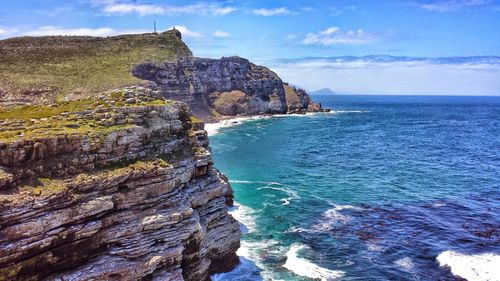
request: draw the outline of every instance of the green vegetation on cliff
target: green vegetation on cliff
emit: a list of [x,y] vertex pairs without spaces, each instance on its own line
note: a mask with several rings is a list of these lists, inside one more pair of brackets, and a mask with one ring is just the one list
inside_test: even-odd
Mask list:
[[[118,114],[116,110],[133,107],[154,107],[170,105],[172,101],[162,99],[158,96],[141,97],[139,92],[135,94],[133,86],[125,89],[112,91],[100,94],[93,98],[88,98],[76,100],[54,102],[48,105],[23,105],[3,107],[0,106],[0,142],[5,141],[9,141],[21,138],[28,139],[58,135],[93,135],[97,136],[109,133],[129,127],[135,124],[133,118],[121,117],[115,120],[112,116]],[[93,115],[87,118],[83,117]]]
[[71,94],[85,95],[92,94],[142,81],[132,75],[130,70],[133,65],[145,62],[161,62],[174,60],[177,55],[193,55],[189,49],[175,32],[170,31],[158,34],[125,35],[105,38],[93,37],[62,36],[30,37],[13,38],[0,41],[0,98],[22,101],[28,100],[50,100],[57,97],[61,99]]

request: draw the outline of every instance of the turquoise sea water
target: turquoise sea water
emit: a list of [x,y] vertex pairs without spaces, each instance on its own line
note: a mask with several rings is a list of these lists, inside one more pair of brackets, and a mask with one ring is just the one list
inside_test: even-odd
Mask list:
[[242,265],[229,274],[214,276],[216,280],[362,280],[459,280],[457,275],[473,280],[500,280],[500,120],[500,97],[331,96],[314,98],[333,112],[296,116],[282,116],[253,120],[219,130],[210,140],[216,166],[228,176],[234,189],[238,205],[232,212],[243,224],[244,235],[240,252]]

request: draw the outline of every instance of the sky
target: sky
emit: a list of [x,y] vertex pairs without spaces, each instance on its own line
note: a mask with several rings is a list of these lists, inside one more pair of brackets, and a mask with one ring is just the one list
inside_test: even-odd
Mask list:
[[270,67],[286,81],[310,91],[327,87],[340,94],[408,94],[431,95],[500,95],[500,0],[297,0],[281,1],[259,0],[236,1],[162,0],[0,0],[0,39],[18,36],[73,35],[111,36],[116,34],[153,32],[153,21],[161,32],[175,26],[182,32],[184,40],[196,56],[216,58],[235,55],[247,58],[252,62]]

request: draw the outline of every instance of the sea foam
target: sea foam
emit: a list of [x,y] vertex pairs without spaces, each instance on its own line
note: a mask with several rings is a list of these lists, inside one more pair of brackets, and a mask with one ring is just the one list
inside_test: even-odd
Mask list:
[[343,224],[347,223],[351,218],[349,215],[341,213],[344,210],[361,210],[361,208],[355,206],[349,205],[334,205],[334,207],[325,211],[321,217],[321,221],[317,223],[312,226],[312,230],[321,232],[326,231],[332,230],[336,225]]
[[411,258],[409,257],[405,257],[395,261],[394,264],[401,268],[402,269],[408,272],[412,272],[414,267],[414,264]]
[[231,214],[240,224],[240,229],[243,234],[254,232],[256,228],[256,224],[254,216],[253,217],[254,210],[246,206],[235,203],[234,206],[229,208],[229,214]]
[[342,277],[345,273],[342,271],[332,270],[325,268],[319,266],[313,263],[306,259],[298,257],[298,253],[299,251],[307,248],[307,246],[300,244],[292,244],[289,250],[286,254],[287,260],[284,267],[291,271],[300,276],[322,280],[322,281],[333,280]]
[[223,128],[231,127],[240,125],[244,123],[245,122],[258,120],[263,119],[271,118],[271,116],[270,116],[265,115],[261,116],[239,117],[223,120],[216,123],[209,123],[205,124],[205,129],[210,137],[212,135],[218,134],[220,129]]
[[438,255],[437,260],[441,266],[448,266],[453,274],[466,279],[469,281],[496,281],[500,280],[500,255],[489,253],[469,255],[463,254],[453,251],[446,251]]

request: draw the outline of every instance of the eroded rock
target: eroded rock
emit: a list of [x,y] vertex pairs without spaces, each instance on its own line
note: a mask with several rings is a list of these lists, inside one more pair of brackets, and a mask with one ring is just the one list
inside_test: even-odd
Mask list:
[[[133,74],[138,78],[151,81],[154,85],[166,98],[186,102],[197,116],[204,119],[209,119],[218,115],[224,115],[229,116],[305,112],[309,109],[316,111],[316,107],[309,107],[309,104],[313,104],[305,91],[293,88],[284,83],[276,74],[266,67],[256,65],[243,58],[237,57],[224,57],[220,59],[213,59],[189,57],[181,57],[175,62],[168,62],[161,64],[148,63],[136,65],[133,69]],[[297,96],[298,102],[294,101]]]
[[[120,98],[134,98],[134,105],[118,106],[61,114],[36,121],[36,128],[43,128],[58,121],[71,119],[77,126],[69,131],[49,130],[44,134],[34,134],[35,130],[22,139],[0,140],[0,280],[208,280],[210,274],[231,270],[239,261],[235,253],[239,246],[240,231],[238,223],[226,211],[232,199],[232,192],[227,180],[213,165],[208,148],[208,139],[202,123],[193,117],[188,107],[184,103],[161,101],[150,90],[134,87],[120,94]],[[78,128],[93,120],[113,120],[100,123],[91,134],[81,133]],[[120,124],[123,119],[130,119],[125,126]]]

